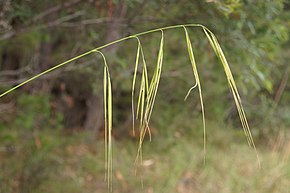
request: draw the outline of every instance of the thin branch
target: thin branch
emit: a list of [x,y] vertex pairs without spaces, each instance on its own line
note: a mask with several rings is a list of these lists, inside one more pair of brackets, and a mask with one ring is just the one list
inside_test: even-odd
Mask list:
[[15,103],[10,102],[8,103],[1,103],[0,106],[0,114],[5,113],[5,114],[9,112],[13,112],[15,109]]
[[35,17],[31,20],[35,22],[53,13],[61,10],[61,9],[70,7],[75,5],[81,2],[81,0],[73,0],[75,1],[65,2],[64,4],[53,6],[55,7],[50,8],[35,16]]
[[[63,75],[64,72],[78,71],[79,70],[89,66],[93,64],[95,64],[96,61],[93,59],[86,62],[77,64],[76,66],[67,66],[65,67],[61,70],[52,72],[41,77],[38,78],[41,80],[45,80],[57,77],[61,75]],[[19,84],[24,81],[28,79],[27,75],[26,77],[18,79],[0,79],[0,87],[3,86],[12,86],[16,84]],[[14,75],[20,75],[20,72],[16,72],[19,73]],[[28,72],[23,70],[22,73]],[[3,76],[1,75],[0,75],[1,78]],[[11,72],[12,74],[12,71]]]
[[[124,22],[126,22],[126,19],[114,18],[100,18],[83,20],[78,22],[68,22],[78,17],[83,15],[85,13],[82,11],[80,11],[73,14],[66,16],[63,17],[45,24],[33,27],[33,29],[44,29],[58,26],[63,27],[81,27],[85,25],[92,25],[106,23],[113,22],[117,20],[118,25],[124,25]],[[27,32],[31,30],[31,27],[27,27],[18,31],[15,31],[13,30],[4,34],[1,36],[0,37],[0,41],[3,41],[11,38],[17,35]]]
[[275,96],[274,100],[277,105],[280,101],[283,93],[286,87],[288,79],[289,79],[290,67],[288,66],[285,72],[281,81],[278,89]]
[[77,22],[66,22],[61,24],[61,26],[66,27],[78,27],[86,25],[92,25],[97,24],[108,23],[112,22],[117,21],[118,25],[125,25],[123,24],[126,20],[127,19],[119,18],[112,18],[104,17],[106,18],[102,18],[90,19],[84,20]]
[[4,40],[9,39],[16,35],[16,31],[12,30],[13,31],[10,31],[6,33],[1,36],[0,37],[0,41]]
[[[34,26],[33,29],[43,29],[53,27],[60,25],[65,22],[69,21],[78,17],[84,14],[84,12],[83,11],[79,11],[74,13],[73,14],[62,17],[54,21],[52,21],[42,25]],[[30,31],[32,27],[30,26],[28,27],[27,27],[17,31],[13,30],[6,33],[0,36],[0,41],[6,40],[11,38],[17,35]]]
[[15,76],[21,74],[25,72],[31,71],[31,66],[26,66],[17,70],[8,70],[0,71],[0,77],[7,76]]
[[[88,25],[104,24],[108,23],[115,22],[115,25],[119,25],[121,26],[126,25],[123,23],[128,23],[129,20],[125,18],[107,18],[109,17],[99,18],[87,19],[75,22],[68,22],[82,15],[82,11],[80,11],[73,14],[66,16],[63,17],[45,24],[33,27],[33,29],[44,29],[52,27],[82,27]],[[13,30],[9,31],[4,34],[0,36],[0,41],[8,40],[9,39],[16,36],[29,31],[32,27],[31,26],[17,31]],[[150,18],[143,18],[138,21],[145,23],[148,22],[161,22],[164,20],[160,20],[153,18],[148,17]]]
[[67,21],[72,20],[80,16],[84,15],[85,12],[83,11],[79,11],[74,13],[73,14],[62,17],[56,20],[43,25],[44,26],[39,26],[39,28],[46,28],[56,26],[61,24]]

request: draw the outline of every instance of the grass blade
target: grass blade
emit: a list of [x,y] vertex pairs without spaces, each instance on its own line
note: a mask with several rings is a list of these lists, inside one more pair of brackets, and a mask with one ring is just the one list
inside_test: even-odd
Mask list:
[[[135,159],[141,158],[142,146],[147,130],[148,131],[151,141],[151,132],[149,126],[149,124],[157,93],[160,80],[161,76],[163,60],[163,56],[164,38],[164,34],[162,30],[161,31],[161,37],[158,55],[157,62],[153,76],[151,80],[146,99],[146,106],[144,110],[144,117],[141,123],[139,141],[139,145],[138,149],[137,158]],[[142,158],[140,161],[142,162]]]
[[135,136],[135,114],[134,101],[134,97],[135,89],[136,79],[138,68],[139,61],[140,55],[140,44],[138,40],[138,44],[136,58],[134,72],[132,84],[132,97],[131,95],[132,99],[131,103],[132,109],[132,122],[133,132],[133,136]]
[[[107,133],[108,135],[108,127],[107,110],[107,73],[106,66],[104,65],[103,82],[103,90],[104,106],[104,128],[105,132],[104,133],[105,149],[105,165],[106,171],[108,168],[108,148],[107,144],[108,138]],[[108,172],[106,172],[105,175],[105,180],[107,180],[108,176],[107,177]]]
[[107,172],[106,177],[108,188],[112,193],[112,188],[113,172],[112,174],[113,168],[113,163],[112,156],[113,158],[112,147],[112,115],[113,111],[112,106],[112,90],[111,79],[109,70],[106,59],[104,55],[100,50],[96,52],[100,53],[103,59],[104,63],[104,79],[103,83],[104,89],[104,105],[105,133],[105,153],[106,159],[105,157]]
[[[201,85],[197,68],[191,43],[188,32],[185,26],[184,28],[186,39],[187,48],[191,64],[196,82],[196,84],[198,88],[200,101],[202,118],[203,126],[203,136],[204,154],[204,160],[205,162],[206,150],[206,129],[205,116],[205,112],[203,100],[202,93]],[[193,87],[194,88],[193,86],[191,89],[191,91]],[[186,97],[187,98],[188,94]]]
[[260,161],[255,144],[253,139],[247,119],[245,113],[236,84],[230,69],[229,65],[218,41],[214,34],[208,29],[206,27],[202,26],[202,28],[214,51],[221,62],[223,66],[225,73],[226,74],[229,86],[234,99],[239,116],[241,123],[249,145],[250,147],[254,148],[255,151],[257,156],[258,165],[260,166]]

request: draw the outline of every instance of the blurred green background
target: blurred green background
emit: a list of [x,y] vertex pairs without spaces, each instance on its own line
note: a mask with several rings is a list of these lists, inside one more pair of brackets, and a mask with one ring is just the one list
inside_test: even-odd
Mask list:
[[[222,66],[217,59],[201,29],[192,27],[189,31],[198,65],[203,92],[207,125],[207,147],[206,164],[203,163],[203,135],[198,92],[194,90],[187,101],[183,100],[189,88],[195,84],[186,47],[184,31],[177,29],[165,31],[164,60],[164,67],[151,123],[152,141],[146,140],[144,144],[144,162],[134,175],[134,163],[137,150],[138,139],[132,135],[131,100],[131,88],[137,44],[134,39],[111,46],[103,50],[110,68],[113,86],[114,120],[114,171],[113,192],[127,193],[144,192],[148,193],[259,192],[290,192],[290,88],[289,79],[290,43],[289,39],[290,17],[290,2],[286,0],[199,0],[193,1],[177,0],[0,0],[0,89],[1,93],[36,74],[75,56],[114,40],[150,29],[177,24],[198,23],[205,25],[215,33],[227,57],[239,90],[261,161],[261,168],[258,167],[255,151],[248,147],[228,85]],[[105,181],[103,128],[103,77],[102,72],[103,62],[99,55],[93,54],[67,65],[22,87],[0,99],[0,193],[34,193],[47,192],[52,193],[107,192],[107,186]],[[156,62],[161,34],[159,32],[140,37],[149,67],[150,75]]]

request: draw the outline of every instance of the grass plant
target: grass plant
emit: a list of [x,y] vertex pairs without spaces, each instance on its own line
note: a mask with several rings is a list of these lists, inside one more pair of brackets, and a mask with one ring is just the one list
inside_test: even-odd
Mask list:
[[[105,55],[102,51],[102,49],[121,42],[131,39],[137,39],[137,51],[132,83],[132,105],[133,127],[133,131],[135,134],[135,119],[138,119],[140,132],[138,149],[137,152],[136,163],[142,164],[142,147],[144,138],[147,133],[151,136],[149,124],[158,90],[162,72],[164,51],[163,51],[165,35],[164,34],[165,30],[180,28],[184,30],[189,59],[193,72],[195,80],[195,84],[188,92],[185,99],[189,97],[190,92],[197,87],[199,94],[203,126],[203,131],[204,159],[206,154],[206,136],[205,113],[204,104],[202,94],[202,89],[194,54],[188,30],[190,28],[200,28],[204,33],[219,60],[222,64],[224,71],[226,75],[229,87],[234,99],[244,132],[246,136],[249,146],[256,150],[255,145],[241,100],[240,96],[227,60],[217,39],[213,33],[206,27],[200,24],[186,24],[182,25],[179,25],[164,27],[143,32],[116,40],[91,50],[57,65],[47,70],[32,77],[8,90],[0,95],[0,98],[8,94],[18,88],[38,78],[66,65],[70,64],[74,61],[94,53],[99,53],[103,59],[104,63],[103,72],[104,105],[105,143],[106,178],[108,187],[112,192],[113,162],[112,127],[113,107],[112,105],[113,101],[112,85],[110,73],[110,67],[107,62]],[[158,56],[152,77],[148,75],[146,60],[140,37],[155,32],[160,32],[161,34]],[[141,78],[139,84],[139,93],[136,101],[135,96],[136,89],[139,63],[142,63],[141,67],[142,69]],[[137,107],[135,104],[137,101]]]

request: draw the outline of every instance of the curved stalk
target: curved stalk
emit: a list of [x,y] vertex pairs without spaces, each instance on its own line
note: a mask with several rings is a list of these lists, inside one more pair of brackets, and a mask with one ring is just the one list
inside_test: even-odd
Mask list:
[[32,81],[42,76],[46,75],[46,74],[70,63],[88,55],[102,49],[110,46],[114,44],[122,42],[126,40],[127,40],[151,33],[153,33],[162,30],[166,30],[170,29],[179,28],[186,26],[191,27],[200,27],[205,28],[205,26],[198,24],[186,24],[182,25],[177,25],[164,27],[151,30],[139,33],[129,36],[122,38],[93,49],[77,56],[66,61],[48,69],[36,75],[17,85],[8,90],[1,94],[0,93],[0,98],[19,88]]

